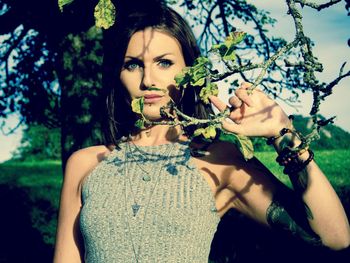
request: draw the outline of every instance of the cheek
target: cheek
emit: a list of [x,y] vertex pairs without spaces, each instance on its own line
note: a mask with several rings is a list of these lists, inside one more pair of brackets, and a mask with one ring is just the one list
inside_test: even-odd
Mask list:
[[132,76],[131,74],[125,73],[122,72],[120,75],[120,79],[121,83],[132,98],[137,96],[138,87],[139,83],[136,76]]

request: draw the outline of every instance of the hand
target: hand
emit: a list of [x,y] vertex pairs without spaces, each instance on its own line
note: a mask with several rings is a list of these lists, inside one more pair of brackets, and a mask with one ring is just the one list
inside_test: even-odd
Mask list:
[[[235,133],[247,136],[257,136],[270,137],[278,135],[282,128],[291,128],[291,123],[287,115],[277,103],[257,88],[253,90],[251,95],[248,94],[248,88],[252,85],[245,82],[235,91],[235,95],[228,100],[231,105],[231,112],[228,120],[223,121],[222,125],[225,130]],[[224,111],[228,106],[217,97],[211,95],[210,99],[212,103],[219,111]]]

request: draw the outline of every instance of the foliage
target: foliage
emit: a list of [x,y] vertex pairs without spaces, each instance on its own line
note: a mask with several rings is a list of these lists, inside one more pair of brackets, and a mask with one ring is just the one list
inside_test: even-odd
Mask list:
[[60,137],[61,133],[59,128],[54,128],[50,129],[42,125],[31,125],[24,130],[20,146],[16,150],[13,156],[13,159],[24,161],[55,160],[60,160],[61,156]]
[[62,130],[62,154],[63,160],[66,160],[72,152],[78,149],[89,146],[94,144],[101,143],[101,121],[102,116],[101,111],[103,109],[101,93],[102,65],[102,46],[101,44],[102,34],[101,30],[95,27],[91,27],[88,31],[77,34],[68,34],[65,40],[61,41],[62,61],[59,76],[61,83],[61,109],[60,113],[62,117],[60,126]]
[[[319,132],[320,138],[316,141],[312,142],[310,146],[314,149],[348,149],[348,142],[350,142],[350,133],[345,131],[339,127],[331,124],[321,127]],[[312,126],[312,121],[310,118],[299,115],[294,116],[293,124],[297,130],[302,132],[304,134],[310,133]],[[321,120],[325,120],[327,119],[320,115],[319,118]]]
[[241,42],[242,42],[245,37],[246,33],[242,32],[231,32],[224,42],[212,46],[211,50],[214,51],[218,52],[218,53],[222,58],[223,59],[227,61],[235,61],[236,59],[235,51],[236,47],[235,46]]
[[[94,13],[95,23],[97,27],[107,29],[112,26],[115,22],[116,9],[114,5],[111,0],[99,0],[97,4],[94,9]],[[63,7],[67,5],[72,3],[74,0],[58,0],[58,5],[60,10],[63,11]]]
[[[52,61],[53,54],[48,48],[47,44],[41,41],[37,41],[38,33],[33,31],[29,31],[22,40],[22,43],[25,47],[21,52],[13,55],[14,62],[12,66],[11,70],[7,70],[5,76],[1,76],[0,79],[2,80],[0,98],[0,117],[4,117],[13,112],[18,112],[25,117],[25,122],[30,123],[34,122],[45,123],[51,127],[58,126],[58,120],[57,116],[60,107],[59,94],[57,83]],[[19,37],[27,31],[23,28],[17,28],[15,36]],[[42,71],[41,68],[46,68],[46,71]],[[17,74],[22,71],[25,74]]]
[[243,155],[246,160],[251,159],[253,156],[253,144],[251,140],[248,137],[237,134],[238,135],[234,135],[223,131],[220,133],[219,140],[223,141],[227,141],[237,145],[239,149]]
[[112,26],[115,22],[115,16],[116,12],[115,7],[111,1],[112,0],[100,0],[98,4],[96,5],[94,15],[96,22],[96,26],[102,28],[107,29]]
[[75,0],[58,0],[58,5],[60,10],[63,11],[63,8],[64,6],[69,4],[73,2]]

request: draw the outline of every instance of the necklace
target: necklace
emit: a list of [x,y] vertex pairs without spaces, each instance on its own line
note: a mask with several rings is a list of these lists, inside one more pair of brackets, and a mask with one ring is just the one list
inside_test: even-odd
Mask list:
[[[147,156],[134,144],[137,150],[141,153],[140,160],[136,160],[132,153],[128,155],[128,153],[131,153],[130,146],[129,144],[126,144],[125,151],[125,157],[124,172],[125,180],[127,180],[129,184],[131,195],[134,202],[131,206],[134,218],[136,216],[138,212],[141,207],[140,203],[136,200],[135,196],[136,196],[132,186],[133,185],[131,181],[130,176],[127,175],[128,171],[127,170],[128,156],[130,155],[133,160],[136,164],[142,171],[146,173],[142,176],[142,180],[147,182],[151,181],[150,173],[151,172],[146,170],[138,163],[140,162],[145,163],[146,161],[150,161],[155,162],[160,160],[164,162],[158,166],[160,166],[157,179],[158,179],[159,176],[163,168],[165,163],[173,150],[176,144],[172,144],[172,146],[170,150],[168,150],[168,147],[164,147],[166,148],[162,153],[158,154],[157,154],[155,158],[150,158],[148,157],[152,155]],[[152,194],[158,182],[157,180],[156,180],[154,185],[151,191]],[[163,155],[168,151],[169,151],[167,155]],[[144,195],[142,192],[142,196]]]
[[[127,170],[128,154],[129,147],[128,143],[125,147],[124,158],[124,173],[125,195],[125,219],[127,226],[127,228],[130,234],[130,238],[136,262],[139,262],[138,257],[141,247],[141,239],[143,235],[144,225],[147,213],[148,208],[152,198],[153,193],[154,193],[160,179],[160,175],[163,169],[165,163],[169,158],[175,147],[175,144],[173,144],[167,155],[162,158],[164,162],[161,164],[159,166],[158,176],[157,176],[153,186],[151,189],[147,204],[144,205],[145,208],[142,223],[140,234],[139,238],[138,247],[136,248],[132,234],[130,224],[128,219],[127,188],[127,182],[129,183],[131,195],[132,195],[133,203],[131,206],[134,219],[137,214],[141,207],[141,206],[136,200],[132,185],[130,178],[127,174]],[[164,147],[167,149],[161,154],[164,154],[168,149],[168,147]]]
[[[165,146],[165,150],[161,153],[157,153],[157,155],[155,156],[146,155],[133,141],[130,141],[138,152],[138,154],[130,154],[130,155],[132,159],[136,164],[144,173],[142,177],[142,180],[146,182],[152,181],[151,180],[150,171],[147,170],[143,167],[145,166],[140,165],[140,162],[144,164],[145,162],[152,161],[158,161],[168,150]],[[130,145],[128,143],[128,151],[131,153]]]

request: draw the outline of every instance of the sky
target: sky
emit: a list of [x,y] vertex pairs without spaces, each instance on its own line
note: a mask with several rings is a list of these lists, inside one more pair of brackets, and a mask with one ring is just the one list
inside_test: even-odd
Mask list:
[[[344,1],[327,9],[322,10],[319,12],[311,8],[305,6],[302,11],[304,30],[305,34],[311,38],[315,44],[314,49],[314,54],[324,66],[324,71],[316,76],[322,81],[329,82],[338,76],[341,65],[347,61],[345,71],[350,70],[350,47],[346,44],[350,36],[350,19],[345,8],[345,3]],[[350,95],[350,78],[345,78],[334,89],[332,94],[321,104],[320,113],[326,117],[336,116],[335,124],[350,132],[350,117],[348,113],[350,109],[349,99]],[[293,39],[295,30],[292,26],[292,20],[290,16],[286,14],[287,8],[285,1],[279,0],[273,0],[255,1],[249,0],[255,5],[270,12],[271,16],[277,19],[276,25],[270,29],[270,34],[276,36],[280,36],[289,41]],[[283,104],[284,109],[290,114],[302,114],[307,116],[311,108],[312,102],[311,94],[306,94],[301,97],[302,102],[298,111]],[[324,3],[329,1],[315,0],[311,2]]]
[[[350,47],[346,44],[350,36],[350,19],[345,9],[345,3],[344,1],[339,4],[319,12],[305,6],[302,12],[304,23],[304,32],[315,42],[314,53],[324,67],[324,71],[318,76],[321,81],[329,82],[339,74],[339,69],[343,62],[347,61],[348,63],[345,68],[346,71],[350,70]],[[348,113],[350,110],[350,78],[347,78],[334,88],[333,94],[327,98],[322,104],[320,113],[326,117],[336,116],[335,124],[350,132],[350,117]],[[277,20],[275,26],[270,29],[270,34],[274,36],[278,36],[282,37],[288,41],[292,40],[294,36],[294,30],[290,16],[286,14],[287,10],[286,5],[284,0],[247,0],[260,8],[269,11],[271,16]],[[19,144],[22,136],[22,127],[10,136],[5,136],[0,133],[0,162],[4,161],[11,158],[13,152]],[[312,104],[311,94],[303,94],[298,110],[280,102],[285,111],[289,114],[299,114],[308,115]],[[17,124],[17,118],[14,116],[7,121],[6,131]],[[328,1],[313,0],[314,2],[323,3]]]

